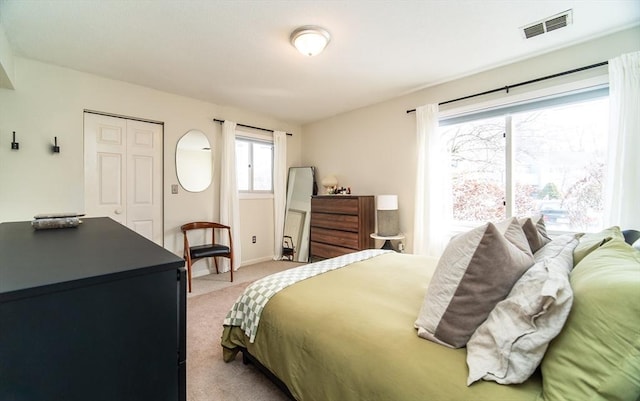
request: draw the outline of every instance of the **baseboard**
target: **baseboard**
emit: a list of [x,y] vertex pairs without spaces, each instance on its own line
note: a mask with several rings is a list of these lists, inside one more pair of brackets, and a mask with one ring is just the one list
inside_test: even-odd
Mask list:
[[250,265],[274,260],[273,257],[274,256],[265,256],[267,257],[263,257],[244,261],[243,260],[240,266],[241,267]]
[[[195,265],[192,271],[192,278],[200,277],[215,273],[215,265],[211,271],[205,263],[199,263]],[[270,256],[264,256],[266,257],[257,258],[245,261],[242,261],[240,267],[251,265],[264,262],[271,261],[273,260],[273,256],[269,257]]]

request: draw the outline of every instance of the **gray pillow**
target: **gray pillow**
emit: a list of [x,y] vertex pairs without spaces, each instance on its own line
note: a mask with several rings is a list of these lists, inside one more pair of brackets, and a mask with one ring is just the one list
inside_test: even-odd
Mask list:
[[494,223],[496,227],[504,236],[507,240],[513,244],[519,249],[525,253],[529,255],[533,256],[533,253],[530,248],[526,234],[520,224],[519,220],[513,217]]
[[512,219],[509,224],[500,224],[501,229],[492,223],[487,223],[452,239],[447,246],[439,262],[431,280],[415,325],[420,337],[454,348],[463,347],[476,329],[487,317],[496,304],[506,297],[514,284],[534,262],[530,251],[525,252],[505,237],[505,232],[512,238],[520,238],[521,242],[525,239],[517,219]]
[[469,370],[467,386],[481,379],[505,384],[522,383],[530,377],[540,363],[551,340],[556,337],[563,327],[571,308],[573,296],[569,280],[569,273],[573,266],[573,251],[578,243],[577,235],[563,235],[555,238],[536,254],[536,263],[518,280],[505,300],[499,302],[491,312],[487,320],[478,327],[467,344],[467,363]]
[[529,217],[518,219],[521,225],[530,246],[531,252],[535,253],[552,239],[548,236],[543,216],[541,214],[536,216]]

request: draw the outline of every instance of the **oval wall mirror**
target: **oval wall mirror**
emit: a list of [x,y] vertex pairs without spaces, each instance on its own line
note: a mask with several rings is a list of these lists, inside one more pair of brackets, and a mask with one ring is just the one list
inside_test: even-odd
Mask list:
[[211,182],[212,176],[212,166],[211,147],[209,141],[203,132],[196,130],[190,130],[179,139],[176,149],[176,169],[178,179],[181,185],[186,191],[193,192],[199,192],[208,188]]

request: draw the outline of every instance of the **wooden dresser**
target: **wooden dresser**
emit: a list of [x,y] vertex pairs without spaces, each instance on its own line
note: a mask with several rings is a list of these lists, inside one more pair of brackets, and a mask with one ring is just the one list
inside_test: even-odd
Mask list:
[[374,248],[374,241],[369,235],[375,231],[375,201],[373,196],[327,195],[325,196],[313,196],[311,202],[311,230],[310,234],[311,248],[310,258],[314,259],[334,257],[360,250]]

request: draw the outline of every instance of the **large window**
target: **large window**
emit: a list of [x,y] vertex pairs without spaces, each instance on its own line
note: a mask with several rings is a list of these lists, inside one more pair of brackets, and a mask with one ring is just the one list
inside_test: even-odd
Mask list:
[[608,115],[608,98],[606,89],[475,114],[442,121],[440,129],[448,148],[451,167],[451,197],[454,225],[467,226],[511,216],[523,216],[539,213],[544,215],[547,228],[553,231],[595,231],[602,227],[603,204],[602,190],[607,143]]
[[238,190],[242,192],[251,192],[264,193],[273,191],[273,143],[268,141],[242,137],[236,137],[236,166]]

